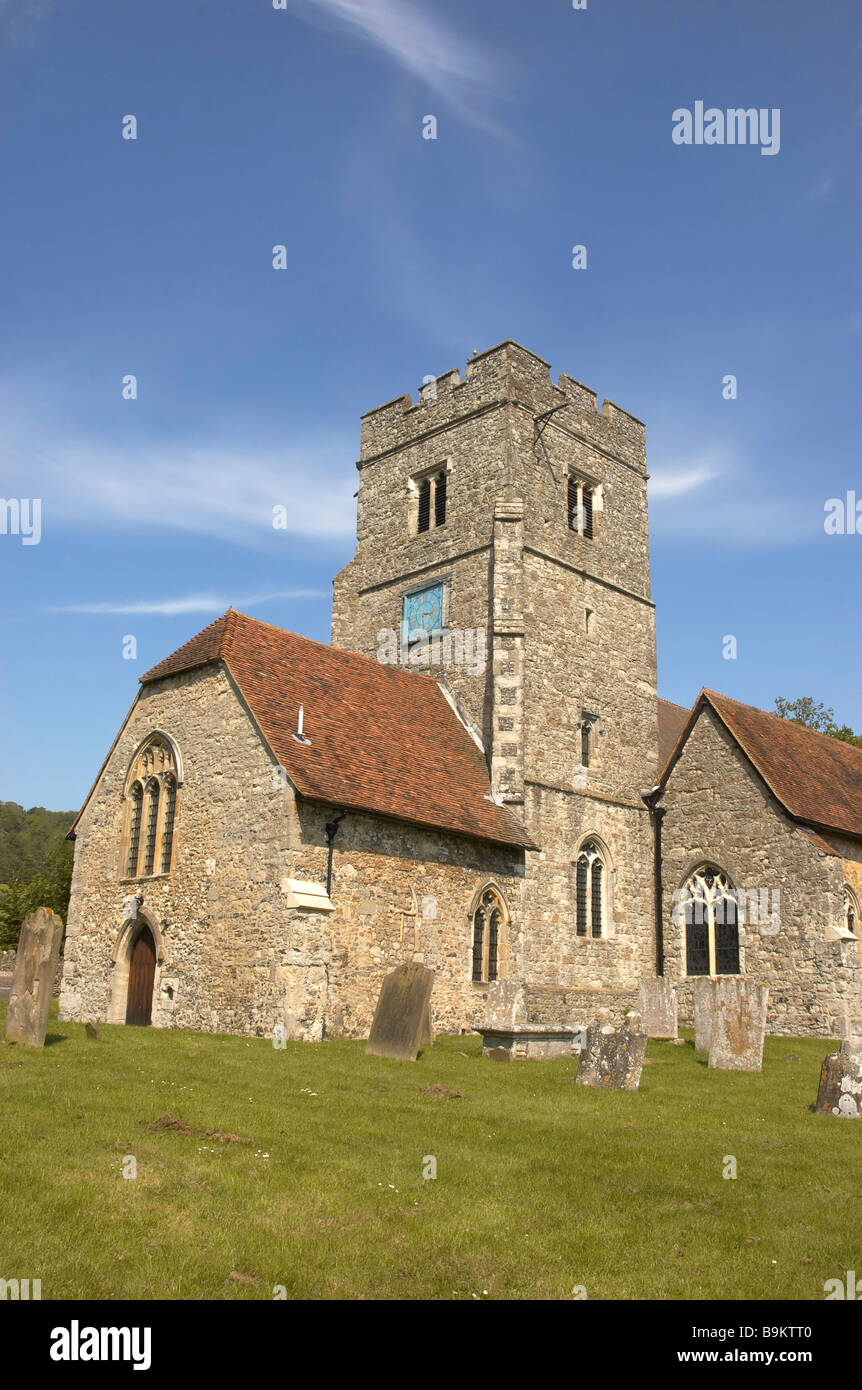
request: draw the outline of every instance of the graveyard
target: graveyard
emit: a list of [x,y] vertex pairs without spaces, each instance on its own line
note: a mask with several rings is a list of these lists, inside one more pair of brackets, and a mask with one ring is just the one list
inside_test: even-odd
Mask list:
[[815,1111],[821,1064],[837,1047],[826,1039],[766,1037],[759,1072],[712,1068],[685,1028],[678,1043],[650,1039],[636,1091],[574,1084],[579,1064],[574,1055],[500,1062],[484,1057],[478,1034],[442,1036],[422,1045],[416,1062],[366,1054],[363,1041],[287,1042],[168,1030],[100,1026],[93,1038],[81,1023],[58,1023],[54,1001],[43,1048],[0,1042],[0,1161],[3,1173],[2,1275],[41,1279],[42,1299],[574,1299],[824,1299],[824,1284],[858,1265],[859,1126]]

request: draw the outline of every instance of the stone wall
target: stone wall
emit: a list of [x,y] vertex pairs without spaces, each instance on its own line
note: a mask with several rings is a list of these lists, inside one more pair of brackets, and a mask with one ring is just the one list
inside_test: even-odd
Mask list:
[[838,1018],[860,1011],[860,972],[856,945],[832,939],[832,929],[842,921],[843,860],[820,849],[816,841],[788,817],[712,711],[707,707],[699,717],[669,778],[664,795],[663,858],[665,973],[677,983],[680,1019],[690,1024],[693,1016],[692,981],[686,974],[684,926],[672,923],[673,894],[697,867],[707,861],[726,871],[736,889],[754,890],[780,894],[780,930],[773,936],[754,924],[740,929],[740,970],[747,978],[770,986],[768,1032],[835,1037]]
[[[512,915],[502,949],[515,952],[521,925],[522,852],[371,817],[348,815],[339,828],[333,863],[333,913],[287,909],[285,896],[288,879],[325,881],[327,850],[323,826],[332,810],[298,801],[275,773],[273,761],[224,668],[212,666],[144,686],[78,826],[60,1017],[124,1022],[129,939],[124,901],[137,892],[158,944],[153,1025],[261,1035],[286,1022],[290,1034],[315,1040],[333,1032],[360,1037],[368,1031],[382,976],[402,960],[419,959],[436,971],[433,1015],[441,1031],[470,1027],[481,1019],[484,990],[470,983],[470,909],[473,898],[490,879],[498,883]],[[184,761],[170,874],[132,880],[122,877],[121,844],[124,784],[128,766],[142,741],[157,729],[171,736]]]

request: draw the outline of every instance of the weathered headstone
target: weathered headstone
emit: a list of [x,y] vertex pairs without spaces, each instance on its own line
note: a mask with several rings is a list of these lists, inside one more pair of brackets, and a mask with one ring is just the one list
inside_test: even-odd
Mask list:
[[676,988],[668,979],[660,978],[642,978],[639,982],[639,1009],[643,1022],[643,1028],[648,1038],[677,1040],[678,1034],[678,1022]]
[[435,973],[415,961],[398,967],[385,977],[382,984],[366,1049],[366,1054],[409,1060],[415,1060],[419,1050],[431,1038],[430,1001]]
[[488,1027],[501,1028],[513,1028],[524,1019],[524,991],[522,986],[512,981],[496,981],[489,986],[486,1005],[485,1022]]
[[827,1056],[822,1064],[816,1106],[817,1113],[831,1114],[838,1117],[862,1118],[862,1036],[845,1036],[838,1053]]
[[94,1023],[88,1021],[85,1024],[85,1033],[88,1040],[93,1040],[100,1041],[101,1037],[99,1029]]
[[715,989],[717,982],[715,978],[702,976],[695,978],[693,987],[694,1005],[695,1051],[702,1052],[709,1052],[711,1026],[713,1013]]
[[63,921],[48,908],[39,908],[25,919],[21,928],[5,1024],[6,1041],[40,1047],[44,1045],[63,928]]
[[619,1030],[610,1025],[610,1010],[602,1009],[587,1029],[585,1042],[580,1054],[576,1083],[604,1088],[635,1090],[639,1085],[647,1042],[640,1014],[633,1012],[627,1013]]
[[713,1000],[708,1063],[710,1068],[756,1071],[761,1071],[769,991],[767,986],[735,976],[724,976],[717,980]]

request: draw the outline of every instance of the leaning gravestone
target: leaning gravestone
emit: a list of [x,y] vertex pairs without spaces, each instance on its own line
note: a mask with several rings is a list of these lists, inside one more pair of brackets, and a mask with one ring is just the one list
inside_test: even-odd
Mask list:
[[862,1019],[843,1019],[841,1046],[839,1052],[827,1056],[822,1065],[816,1107],[816,1113],[831,1114],[838,1117],[862,1118]]
[[602,1009],[587,1029],[585,1041],[581,1051],[575,1084],[587,1085],[611,1089],[638,1090],[647,1043],[647,1034],[643,1031],[641,1015],[632,1011],[627,1014],[618,1031],[610,1024],[610,1010]]
[[420,1047],[433,1041],[430,1011],[430,999],[435,973],[418,963],[413,962],[398,967],[383,979],[365,1054],[415,1061]]
[[708,1064],[710,1068],[756,1071],[761,1071],[768,1002],[768,987],[736,976],[725,976],[717,980],[712,1000]]
[[678,1022],[676,988],[667,978],[657,978],[642,978],[639,982],[639,1009],[643,1022],[643,1028],[648,1038],[676,1040],[678,1036]]
[[63,928],[62,920],[48,908],[39,908],[25,919],[21,928],[5,1024],[6,1041],[40,1047],[44,1045]]
[[714,997],[717,980],[710,977],[703,976],[695,978],[693,987],[694,1005],[695,1051],[708,1053],[710,1044],[710,1035],[714,1003]]

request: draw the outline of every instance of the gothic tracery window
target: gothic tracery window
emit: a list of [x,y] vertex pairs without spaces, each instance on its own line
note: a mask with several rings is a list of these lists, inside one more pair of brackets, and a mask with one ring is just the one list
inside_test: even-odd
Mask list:
[[170,871],[173,848],[179,774],[175,752],[169,740],[157,734],[146,741],[135,755],[126,778],[124,833],[121,861],[123,875],[129,879],[164,874]]
[[726,872],[712,865],[703,865],[691,875],[679,895],[679,916],[684,920],[686,936],[686,970],[688,975],[738,975],[740,967],[737,894]]
[[487,888],[481,895],[472,917],[472,978],[473,982],[492,983],[498,979],[502,932],[505,919],[505,910],[501,897],[494,888]]
[[587,840],[581,848],[576,861],[576,931],[578,936],[599,938],[606,934],[607,924],[606,890],[607,876],[603,855],[595,840]]

